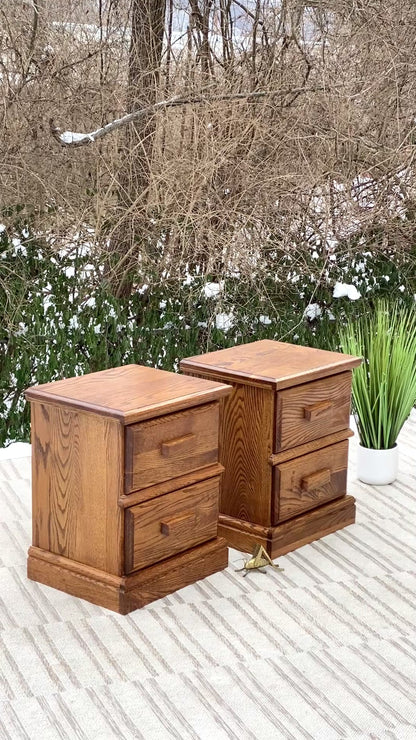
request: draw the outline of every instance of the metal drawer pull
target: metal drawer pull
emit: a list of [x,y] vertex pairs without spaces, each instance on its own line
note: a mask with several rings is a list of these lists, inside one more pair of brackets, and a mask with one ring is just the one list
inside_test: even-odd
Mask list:
[[331,481],[331,469],[323,469],[302,478],[301,483],[301,488],[308,492],[318,489],[327,484]]
[[191,433],[181,437],[164,442],[161,445],[161,452],[164,457],[168,457],[179,452],[184,448],[186,448],[189,444],[194,442],[195,438],[195,434]]
[[196,522],[196,516],[194,512],[190,512],[162,521],[160,525],[160,530],[162,534],[166,536],[173,535],[177,536],[188,532],[191,527],[195,526]]
[[316,403],[312,405],[304,406],[304,418],[311,421],[321,417],[323,415],[328,411],[333,408],[333,401],[328,400],[324,400]]

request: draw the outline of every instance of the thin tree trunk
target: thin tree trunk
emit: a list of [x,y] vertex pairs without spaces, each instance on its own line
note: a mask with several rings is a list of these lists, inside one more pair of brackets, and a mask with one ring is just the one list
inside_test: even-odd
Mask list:
[[[122,275],[114,274],[116,285],[110,275],[110,281],[118,295],[125,295],[131,292],[133,279],[130,270],[137,261],[137,256],[149,247],[149,238],[147,211],[152,155],[156,130],[156,116],[150,116],[128,125],[126,133],[125,149],[119,181],[119,197],[121,214],[118,225],[111,240],[111,251],[115,264],[119,259],[122,266]],[[129,55],[127,106],[129,112],[133,112],[136,108],[152,105],[156,102],[159,83],[162,53],[166,0],[132,0],[131,21],[131,41]]]

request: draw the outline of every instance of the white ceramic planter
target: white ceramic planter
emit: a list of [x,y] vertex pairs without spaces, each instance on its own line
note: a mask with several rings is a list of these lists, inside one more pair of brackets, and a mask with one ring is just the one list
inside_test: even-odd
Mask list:
[[357,467],[357,476],[359,480],[365,483],[375,485],[384,485],[392,483],[397,478],[398,464],[398,448],[395,444],[393,448],[383,450],[379,450],[362,447],[360,444],[358,448]]

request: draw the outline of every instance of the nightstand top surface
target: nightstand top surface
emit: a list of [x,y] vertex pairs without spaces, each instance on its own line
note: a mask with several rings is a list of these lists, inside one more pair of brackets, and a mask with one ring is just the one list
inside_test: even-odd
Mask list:
[[185,359],[180,362],[181,370],[187,372],[197,371],[207,375],[212,375],[213,379],[219,375],[224,382],[232,381],[244,384],[268,386],[276,390],[293,386],[346,371],[361,364],[361,358],[339,353],[269,340],[261,340],[249,344],[245,344]]
[[101,415],[113,417],[124,424],[128,424],[209,402],[226,395],[231,391],[230,387],[221,383],[183,375],[140,365],[128,365],[98,372],[27,388],[26,397],[31,401],[64,406]]

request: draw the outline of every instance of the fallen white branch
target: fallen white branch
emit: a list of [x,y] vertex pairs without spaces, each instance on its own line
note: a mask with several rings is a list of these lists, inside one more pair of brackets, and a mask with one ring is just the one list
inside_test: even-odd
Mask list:
[[62,131],[50,119],[50,130],[55,139],[63,146],[77,147],[89,144],[98,140],[110,133],[132,122],[144,117],[149,116],[161,109],[194,104],[206,104],[229,101],[261,99],[267,97],[283,96],[311,92],[321,91],[325,88],[308,88],[302,87],[297,89],[261,91],[242,93],[234,93],[211,96],[177,96],[137,110],[111,122],[96,130],[88,133],[79,133],[68,131]]

